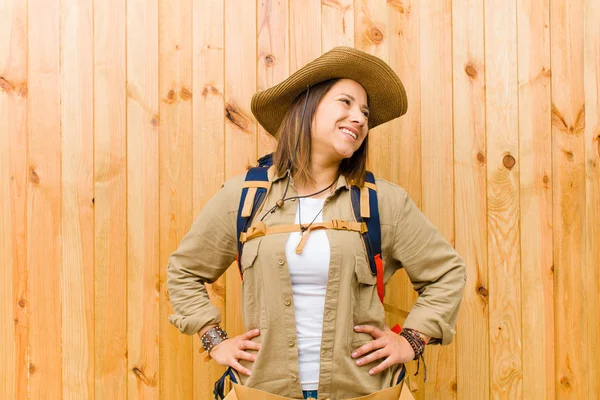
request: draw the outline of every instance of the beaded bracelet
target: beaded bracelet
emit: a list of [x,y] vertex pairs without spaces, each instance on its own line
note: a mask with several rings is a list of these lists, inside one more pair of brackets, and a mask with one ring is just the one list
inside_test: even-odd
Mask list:
[[417,337],[421,342],[424,346],[427,345],[427,341],[426,340],[421,333],[415,330],[408,328],[405,330]]
[[223,330],[222,330],[220,326],[216,326],[206,331],[201,337],[201,342],[205,351],[210,355],[210,351],[217,345],[224,341],[224,340],[228,339],[227,333]]
[[407,330],[403,330],[400,334],[400,336],[404,337],[408,342],[414,351],[415,355],[413,359],[417,360],[421,354],[423,354],[424,350],[424,346],[420,339],[411,332]]
[[415,376],[418,374],[421,360],[423,361],[424,371],[424,382],[426,382],[427,376],[427,370],[425,362],[423,355],[424,350],[426,341],[424,341],[422,337],[418,332],[408,328],[401,331],[400,336],[404,337],[408,342],[412,348],[415,354],[414,360],[418,360],[417,369]]

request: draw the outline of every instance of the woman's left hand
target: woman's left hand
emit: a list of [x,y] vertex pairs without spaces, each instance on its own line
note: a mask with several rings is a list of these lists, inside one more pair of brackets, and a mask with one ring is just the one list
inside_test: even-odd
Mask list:
[[[353,359],[359,358],[356,362],[359,366],[368,364],[379,359],[385,358],[380,364],[370,370],[369,374],[373,375],[382,371],[395,364],[408,362],[414,359],[415,354],[413,349],[405,338],[393,332],[388,326],[384,326],[384,331],[375,327],[367,325],[354,327],[355,331],[369,334],[375,339],[355,350],[352,354]],[[358,358],[365,354],[369,354],[364,357]]]

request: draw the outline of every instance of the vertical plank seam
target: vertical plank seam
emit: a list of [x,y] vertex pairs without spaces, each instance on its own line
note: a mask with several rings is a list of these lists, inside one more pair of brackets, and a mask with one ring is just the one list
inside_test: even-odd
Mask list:
[[[188,37],[188,45],[189,57],[188,61],[191,65],[189,78],[190,90],[192,93],[192,98],[190,99],[189,112],[190,113],[188,122],[190,127],[189,133],[191,136],[190,141],[192,145],[191,156],[188,164],[191,169],[191,190],[189,190],[189,209],[188,220],[191,225],[194,219],[194,153],[193,149],[194,131],[194,98],[197,97],[193,95],[194,89],[194,8],[194,0],[189,0],[190,14],[186,17],[191,19],[189,34],[191,38]],[[191,335],[190,340],[189,364],[191,367],[190,374],[192,381],[190,386],[191,390],[190,396],[193,400],[194,390],[194,353],[194,345],[195,335]],[[169,305],[170,299],[168,291],[166,272],[165,275],[164,289],[166,293],[165,300]],[[161,268],[167,268],[167,265],[162,265]]]
[[[488,173],[489,154],[487,120],[487,54],[486,25],[487,21],[486,16],[486,1],[482,0],[483,57],[483,101],[484,105],[483,114],[484,120],[483,124],[484,130],[483,134],[484,138],[486,168],[485,169],[484,191],[486,215],[485,226],[486,238],[485,243],[486,247],[485,262],[486,275],[487,279],[486,285],[489,289],[490,272],[489,251],[489,210],[488,187],[489,178]],[[492,377],[491,370],[490,350],[491,346],[491,318],[489,298],[488,297],[487,312],[487,337],[488,371],[488,399],[492,399],[491,382]]]
[[161,0],[155,0],[154,4],[156,20],[154,22],[157,29],[155,30],[156,34],[155,38],[156,48],[156,77],[158,81],[154,95],[157,102],[157,107],[154,111],[158,116],[158,125],[156,129],[156,136],[153,140],[153,145],[157,147],[156,157],[153,161],[157,163],[156,175],[152,178],[156,185],[156,190],[155,194],[157,203],[157,211],[155,215],[155,225],[157,245],[152,251],[156,257],[155,264],[158,274],[158,300],[155,306],[156,314],[158,320],[156,324],[158,340],[157,346],[153,346],[154,351],[158,351],[156,375],[158,382],[158,393],[159,399],[162,398],[161,393],[165,391],[165,386],[161,372],[162,364],[164,360],[164,353],[161,358],[161,339],[164,340],[160,334],[161,330],[160,325],[160,255],[161,243],[160,226],[161,206],[160,183],[160,163],[161,157],[160,134],[162,128],[160,122],[160,100],[161,78],[160,70],[161,66],[160,59],[160,4]]
[[92,293],[92,302],[91,306],[92,310],[91,327],[90,326],[91,339],[88,348],[92,349],[93,354],[90,358],[90,364],[92,380],[88,383],[91,385],[88,390],[92,400],[96,399],[95,387],[96,373],[96,301],[96,242],[95,238],[96,226],[96,212],[95,199],[96,195],[95,188],[96,176],[95,163],[96,159],[95,154],[96,123],[95,116],[95,61],[95,35],[94,0],[91,0],[90,9],[90,20],[92,33],[91,38],[91,43],[92,53],[91,55],[92,63],[90,67],[92,73],[91,80],[91,100],[92,146],[91,150],[92,162],[92,180],[91,184],[92,188],[92,226],[91,231],[93,235],[92,242],[92,248],[91,279],[92,285],[91,289]]
[[129,254],[130,250],[129,245],[129,171],[129,111],[128,88],[129,61],[128,52],[129,48],[128,43],[128,33],[129,29],[128,16],[128,6],[129,0],[124,0],[125,22],[124,36],[125,46],[125,83],[124,87],[125,103],[125,183],[125,267],[125,276],[127,281],[125,285],[125,299],[126,305],[125,310],[126,358],[125,392],[128,399],[129,396],[129,384],[130,354],[129,319],[129,274],[130,276]]
[[[59,83],[58,87],[59,99],[59,142],[60,148],[59,191],[60,200],[59,203],[59,223],[60,251],[59,255],[60,259],[58,267],[59,294],[58,296],[60,305],[63,301],[63,294],[61,288],[63,284],[62,268],[64,247],[63,242],[63,205],[62,201],[63,195],[63,169],[64,169],[63,132],[62,106],[63,100],[62,83],[63,67],[62,58],[63,54],[62,37],[63,19],[62,0],[58,0],[58,54],[58,75]],[[62,305],[60,307],[59,317],[60,335],[60,363],[61,361],[60,388],[61,398],[64,397],[64,386],[63,372],[65,361],[63,351],[65,347],[63,342],[64,338],[63,331],[64,318]]]
[[[453,205],[452,209],[453,241],[453,247],[456,248],[457,229],[456,228],[456,206],[457,202],[456,195],[456,165],[455,161],[456,157],[455,150],[455,100],[454,77],[454,42],[453,38],[454,26],[454,17],[452,3],[450,0],[450,60],[451,69],[450,73],[451,87],[451,96],[452,100],[451,105],[451,143],[452,147],[451,151],[453,168],[452,169],[452,195]],[[458,386],[458,342],[455,340],[454,349],[454,389],[455,387],[454,396],[457,396]]]
[[524,367],[523,363],[524,359],[523,354],[523,340],[524,336],[523,327],[523,271],[522,273],[523,265],[522,243],[521,245],[522,232],[521,181],[521,134],[519,118],[520,110],[519,75],[519,22],[518,18],[519,12],[519,0],[515,0],[514,8],[515,12],[514,17],[516,45],[515,47],[516,55],[516,103],[517,138],[516,163],[518,174],[518,212],[517,216],[518,228],[518,237],[519,273],[519,310],[520,338],[519,337],[520,365],[520,375],[521,397],[523,397]]
[[[194,185],[195,179],[194,156],[194,140],[195,136],[194,131],[195,121],[194,114],[196,96],[192,94],[191,103],[191,140],[190,140],[192,148],[191,159],[191,180],[192,188],[190,192],[190,206],[192,222],[194,217]],[[195,37],[193,24],[195,13],[195,0],[191,0],[191,8],[190,12],[192,20],[191,30],[191,79],[190,83],[191,87],[191,92],[194,93],[194,75],[195,45],[194,41]],[[196,366],[194,360],[194,335],[190,336],[192,341],[191,346],[191,366],[192,386],[191,384],[192,392],[191,394],[192,400],[195,392],[194,388],[195,386],[195,368]],[[165,279],[165,288],[167,283]],[[166,290],[168,295],[168,287]]]
[[[221,4],[222,10],[222,22],[221,27],[223,35],[222,68],[223,73],[222,74],[223,100],[221,106],[225,108],[227,103],[227,42],[227,28],[226,24],[227,4],[228,0],[222,0]],[[227,148],[228,144],[227,137],[227,113],[223,110],[222,122],[223,142],[222,154],[223,181],[228,181],[227,170]],[[222,274],[225,286],[225,292],[223,298],[223,310],[226,316],[222,316],[222,321],[225,326],[225,330],[229,329],[227,322],[227,304],[228,300],[226,287],[227,288],[229,280],[226,271]]]
[[[158,250],[158,256],[156,259],[158,270],[158,285],[159,289],[158,298],[158,319],[157,323],[158,333],[158,364],[157,368],[158,376],[158,399],[163,398],[165,390],[165,383],[163,380],[162,365],[165,355],[161,350],[165,348],[164,338],[161,334],[161,317],[160,294],[160,265],[162,237],[160,233],[162,209],[161,208],[161,185],[160,175],[162,155],[160,143],[161,132],[164,134],[164,125],[160,123],[161,117],[161,106],[160,95],[162,88],[162,82],[160,70],[161,66],[161,45],[160,41],[161,23],[161,0],[156,0],[155,4],[157,9],[156,12],[157,17],[156,26],[156,44],[157,46],[155,50],[157,55],[157,83],[155,96],[157,96],[157,108],[155,111],[158,116],[158,125],[156,128],[157,154],[157,159],[155,160],[158,164],[157,173],[157,187],[156,198],[158,211],[156,225],[159,229],[156,237]],[[169,141],[172,138],[168,137]],[[164,167],[169,169],[169,166]]]
[[[553,302],[552,300],[554,328],[553,330],[554,342],[558,336],[558,327],[556,323],[557,317],[556,297],[557,291],[556,267],[555,262],[556,242],[554,226],[554,190],[555,186],[554,161],[555,150],[554,139],[554,131],[552,123],[552,113],[551,111],[549,116],[550,124],[551,156],[550,166],[552,179],[551,190],[552,195],[551,202],[552,239],[553,296]],[[554,80],[552,76],[552,59],[553,39],[552,18],[553,0],[548,0],[548,6],[549,12],[548,20],[550,25],[548,30],[550,51],[549,64],[549,68],[551,72],[550,77],[550,104],[552,109],[553,101],[553,84]],[[558,369],[558,361],[559,347],[554,343],[554,370],[552,382],[555,388],[554,392],[556,400],[558,398],[558,392],[556,388]]]
[[[29,172],[30,166],[30,125],[29,123],[31,103],[31,96],[27,96],[26,101],[26,128],[25,133],[26,140],[25,186],[25,195],[26,205],[25,216],[26,220],[25,239],[25,259],[23,264],[25,269],[26,279],[25,291],[27,302],[30,305],[27,307],[28,323],[26,328],[25,361],[27,384],[27,399],[31,399],[31,383],[30,385],[31,374],[29,366],[31,363],[31,337],[30,333],[31,317],[30,278],[29,261],[29,254],[28,241],[30,233],[30,226],[31,216],[29,204],[30,198]],[[26,26],[27,38],[26,82],[29,87],[30,69],[29,61],[30,57],[30,33],[29,29],[30,25],[30,9],[29,0],[26,0]]]

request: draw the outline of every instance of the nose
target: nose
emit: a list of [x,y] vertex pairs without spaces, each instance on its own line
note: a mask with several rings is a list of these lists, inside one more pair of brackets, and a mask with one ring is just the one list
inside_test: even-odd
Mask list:
[[363,115],[363,111],[357,108],[353,108],[351,112],[350,119],[351,121],[357,125],[362,128],[365,124],[366,122],[366,118],[364,114]]

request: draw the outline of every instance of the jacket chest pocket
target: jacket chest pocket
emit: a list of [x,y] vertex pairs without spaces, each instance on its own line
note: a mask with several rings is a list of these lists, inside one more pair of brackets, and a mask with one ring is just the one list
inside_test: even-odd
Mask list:
[[[385,314],[383,306],[378,296],[376,283],[377,279],[376,275],[372,274],[367,260],[365,254],[357,254],[355,257],[355,277],[356,281],[353,287],[353,296],[354,300],[353,309],[353,326],[358,325],[370,325],[382,329],[385,323]],[[366,333],[358,333],[353,330],[352,341],[353,344],[365,343],[374,339],[371,335]]]
[[242,317],[246,331],[258,328],[262,329],[266,327],[266,323],[264,301],[264,296],[262,292],[263,284],[261,274],[257,264],[258,256],[258,250],[260,246],[261,239],[254,239],[247,242],[244,246],[240,262],[242,274]]

